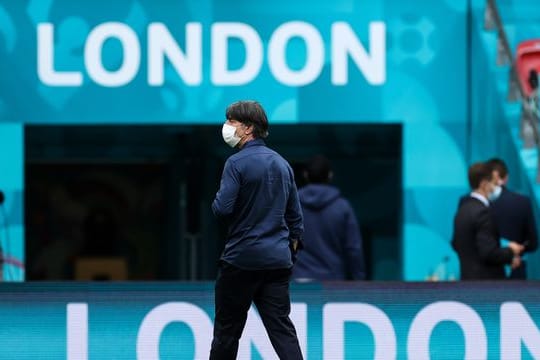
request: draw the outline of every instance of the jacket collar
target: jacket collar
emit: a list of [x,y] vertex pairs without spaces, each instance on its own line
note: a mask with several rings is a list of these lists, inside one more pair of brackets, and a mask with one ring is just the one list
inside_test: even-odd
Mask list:
[[245,143],[240,150],[242,150],[249,147],[256,146],[264,146],[266,145],[263,139],[257,138],[256,138]]

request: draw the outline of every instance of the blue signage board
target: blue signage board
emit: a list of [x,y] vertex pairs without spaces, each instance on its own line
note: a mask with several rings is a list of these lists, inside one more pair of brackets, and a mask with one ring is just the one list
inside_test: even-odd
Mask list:
[[[540,357],[540,284],[535,282],[523,283],[472,282],[462,283],[342,283],[293,284],[291,317],[295,324],[305,359],[531,359]],[[0,326],[0,359],[63,359],[74,360],[97,359],[207,359],[212,341],[213,315],[213,283],[24,283],[20,284],[6,284],[0,288],[0,315],[3,320]],[[238,359],[276,359],[257,311],[251,308],[239,347]]]
[[467,9],[465,0],[405,3],[391,0],[374,3],[345,0],[333,1],[274,1],[270,2],[166,0],[151,2],[120,0],[112,5],[105,1],[31,0],[26,2],[5,2],[0,5],[3,41],[0,45],[0,67],[2,71],[0,119],[28,123],[147,123],[218,123],[222,121],[224,108],[232,101],[242,98],[257,98],[266,106],[273,122],[283,123],[344,121],[349,122],[378,122],[427,121],[462,122],[465,109],[465,40],[465,22]]

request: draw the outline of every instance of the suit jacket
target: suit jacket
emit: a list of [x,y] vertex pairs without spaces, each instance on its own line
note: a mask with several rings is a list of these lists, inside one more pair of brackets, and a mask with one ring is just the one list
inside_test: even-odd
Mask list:
[[509,248],[501,248],[498,233],[493,221],[490,208],[485,206],[480,200],[470,196],[462,200],[455,216],[454,221],[454,229],[452,241],[452,246],[459,256],[461,277],[462,280],[496,280],[505,278],[504,264],[509,264],[512,262],[513,254]]
[[538,246],[536,226],[532,209],[531,203],[529,198],[509,190],[503,187],[500,197],[492,203],[491,207],[494,219],[501,237],[521,244],[525,246],[525,252],[530,252],[536,250]]

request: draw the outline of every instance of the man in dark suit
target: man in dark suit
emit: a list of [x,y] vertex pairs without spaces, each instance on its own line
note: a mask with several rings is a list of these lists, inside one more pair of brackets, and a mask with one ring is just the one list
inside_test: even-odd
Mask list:
[[[491,205],[494,221],[501,237],[508,240],[516,242],[524,246],[524,252],[526,253],[535,251],[538,246],[536,226],[530,200],[528,197],[509,190],[506,186],[508,182],[508,170],[506,165],[502,159],[494,158],[487,162],[492,169],[494,178],[500,187],[500,190],[496,191],[501,194],[494,199]],[[527,279],[526,262],[522,257],[521,265],[513,270],[510,275],[510,279],[519,279],[523,280]]]
[[525,247],[515,242],[510,242],[507,247],[501,248],[497,231],[490,211],[488,198],[492,195],[496,186],[491,169],[487,163],[475,163],[468,169],[468,179],[472,191],[469,197],[462,200],[454,219],[454,229],[452,245],[459,256],[461,277],[462,280],[496,280],[505,278],[504,264],[510,264],[514,268],[520,265],[520,254]]

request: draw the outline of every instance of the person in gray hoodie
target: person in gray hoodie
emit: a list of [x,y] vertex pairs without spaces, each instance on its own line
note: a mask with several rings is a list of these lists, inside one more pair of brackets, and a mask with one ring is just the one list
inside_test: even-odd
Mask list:
[[365,269],[361,235],[355,214],[349,202],[341,196],[339,189],[329,184],[333,176],[329,160],[320,154],[310,160],[304,173],[308,184],[298,191],[304,217],[304,249],[299,254],[293,269],[293,278],[299,281],[304,280],[365,280]]

